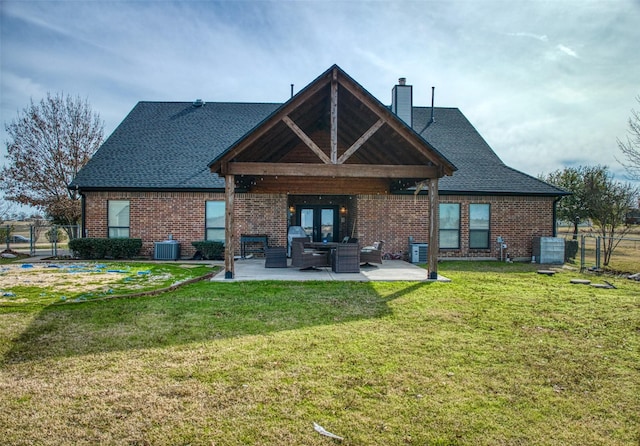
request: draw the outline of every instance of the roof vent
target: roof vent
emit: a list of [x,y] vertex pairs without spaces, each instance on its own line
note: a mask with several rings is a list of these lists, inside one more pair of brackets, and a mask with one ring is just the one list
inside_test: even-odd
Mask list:
[[197,99],[193,102],[193,106],[196,107],[201,107],[205,105],[205,102],[201,99]]

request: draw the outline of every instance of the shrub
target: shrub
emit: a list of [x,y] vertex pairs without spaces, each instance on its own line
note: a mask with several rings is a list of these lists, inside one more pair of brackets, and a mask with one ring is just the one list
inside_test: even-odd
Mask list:
[[69,249],[73,251],[75,255],[83,259],[103,259],[108,257],[118,259],[130,259],[137,256],[142,246],[142,239],[120,239],[98,238],[80,238],[69,241]]
[[222,242],[214,241],[202,240],[204,241],[195,241],[191,243],[195,247],[196,251],[199,251],[204,259],[213,260],[224,260],[224,245]]
[[579,245],[578,240],[566,240],[565,243],[565,261],[567,262],[570,260],[575,260],[579,247]]

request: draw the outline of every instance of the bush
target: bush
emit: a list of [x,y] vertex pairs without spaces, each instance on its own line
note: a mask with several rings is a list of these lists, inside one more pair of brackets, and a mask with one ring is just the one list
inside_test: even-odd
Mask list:
[[73,251],[75,255],[83,259],[102,259],[106,258],[123,259],[130,259],[136,257],[142,247],[142,239],[120,239],[98,238],[80,238],[69,241],[69,249]]
[[224,260],[224,243],[216,241],[210,241],[205,240],[201,241],[195,241],[191,243],[195,247],[196,251],[199,251],[204,259],[213,260]]
[[566,240],[565,243],[565,262],[568,262],[570,260],[575,260],[579,247],[579,245],[578,240]]

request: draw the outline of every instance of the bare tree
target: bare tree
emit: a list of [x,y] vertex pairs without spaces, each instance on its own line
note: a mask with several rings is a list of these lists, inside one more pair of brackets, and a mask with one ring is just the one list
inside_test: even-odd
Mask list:
[[6,201],[2,200],[0,200],[0,224],[4,223],[4,221],[8,220],[10,215],[12,211],[13,205],[10,203]]
[[[636,180],[640,180],[640,112],[632,108],[631,112],[631,116],[628,121],[629,128],[626,140],[617,140],[618,146],[627,160],[623,165],[631,177]],[[635,100],[640,104],[640,95],[638,95]]]
[[38,240],[44,229],[49,226],[49,223],[45,220],[41,218],[33,218],[32,221],[31,225],[32,229],[32,235],[33,243],[35,244]]
[[54,223],[65,225],[73,225],[79,222],[81,213],[78,193],[67,188],[81,167],[86,163],[99,147],[103,139],[103,124],[98,114],[93,112],[87,101],[62,94],[49,95],[37,105],[32,101],[11,123],[5,126],[9,139],[7,143],[7,164],[0,173],[0,185],[5,191],[6,199],[18,203],[36,207],[51,217]]
[[621,183],[614,180],[607,167],[597,166],[583,168],[584,180],[584,202],[590,217],[599,229],[600,234],[604,241],[603,252],[604,256],[603,263],[606,267],[610,263],[611,256],[621,239],[630,229],[626,222],[626,216],[633,207],[639,191],[629,183]]

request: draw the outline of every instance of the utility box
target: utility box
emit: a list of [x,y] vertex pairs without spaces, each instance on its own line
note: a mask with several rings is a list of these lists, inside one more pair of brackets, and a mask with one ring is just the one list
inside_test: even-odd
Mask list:
[[412,243],[411,246],[410,256],[411,258],[411,263],[427,263],[428,251],[428,244],[424,243]]
[[154,244],[154,260],[178,260],[180,257],[180,243],[172,240],[168,240],[170,241],[156,242]]
[[532,254],[535,258],[536,262],[542,264],[563,264],[565,257],[565,239],[560,237],[534,237],[532,245]]

